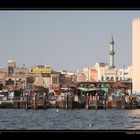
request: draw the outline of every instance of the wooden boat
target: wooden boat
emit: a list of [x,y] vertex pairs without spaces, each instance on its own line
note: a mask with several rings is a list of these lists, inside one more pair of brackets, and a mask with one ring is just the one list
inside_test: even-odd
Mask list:
[[67,109],[70,108],[68,109],[76,108],[80,108],[80,104],[81,105],[79,100],[78,99],[77,95],[74,94],[74,90],[70,88],[65,88],[61,89],[63,90],[61,94],[56,97],[56,103],[55,101],[56,107],[57,108],[63,108]]
[[85,108],[90,109],[99,109],[99,108],[101,109],[106,108],[107,94],[105,91],[100,88],[90,88],[80,87],[77,89],[81,89],[80,90],[82,94],[85,94],[86,98],[85,104]]

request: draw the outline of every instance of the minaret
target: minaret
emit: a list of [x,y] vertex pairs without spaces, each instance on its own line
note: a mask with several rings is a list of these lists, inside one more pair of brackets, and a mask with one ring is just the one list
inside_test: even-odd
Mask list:
[[115,53],[114,48],[114,44],[113,35],[112,37],[112,41],[110,42],[109,55],[109,67],[111,68],[115,68],[114,63],[114,55]]

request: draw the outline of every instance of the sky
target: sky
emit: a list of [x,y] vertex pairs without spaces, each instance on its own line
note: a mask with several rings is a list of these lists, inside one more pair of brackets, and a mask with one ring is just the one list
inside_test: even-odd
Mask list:
[[124,10],[116,10],[118,11],[110,10],[72,10],[68,11],[64,10],[27,10],[23,11],[21,10],[9,11],[11,10],[5,11],[0,11],[0,67],[6,67],[8,59],[15,59],[17,67],[22,67],[24,63],[26,67],[38,65],[50,65],[53,69],[58,70],[63,70],[74,71],[79,70],[86,67],[90,67],[94,66],[98,62],[102,62],[109,63],[109,44],[111,40],[111,35],[112,33],[115,42],[114,46],[115,52],[115,66],[118,68],[122,68],[124,64],[126,68],[127,67],[132,65],[132,58],[131,54],[132,50],[132,42],[131,38],[132,28],[132,20],[135,18],[140,16],[140,11]]

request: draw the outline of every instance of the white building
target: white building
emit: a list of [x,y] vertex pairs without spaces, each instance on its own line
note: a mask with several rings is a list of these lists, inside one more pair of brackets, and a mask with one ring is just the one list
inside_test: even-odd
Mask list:
[[94,72],[94,77],[97,77],[93,79],[97,79],[94,81],[121,81],[123,80],[127,81],[131,81],[132,77],[132,66],[130,66],[126,68],[119,69],[115,68],[110,68],[110,67],[107,63],[103,63],[103,62],[101,63],[96,63],[94,67],[88,68],[84,68],[77,73],[77,82],[88,81],[93,81],[91,80],[92,74],[91,76],[92,72],[91,70],[94,68],[97,72]]
[[98,81],[116,81],[118,76],[117,73],[117,68],[110,68],[110,66],[106,63],[96,63],[96,65],[95,66],[98,72]]
[[140,92],[140,18],[137,18],[133,20],[132,23],[132,60],[133,74],[132,78],[133,90],[132,88],[133,92],[138,91],[136,92]]

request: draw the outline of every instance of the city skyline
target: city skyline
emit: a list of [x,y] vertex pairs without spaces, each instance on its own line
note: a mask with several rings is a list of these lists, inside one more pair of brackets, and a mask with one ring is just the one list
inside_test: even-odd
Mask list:
[[0,55],[1,59],[0,64],[1,67],[6,67],[8,59],[14,59],[19,67],[24,64],[28,67],[40,64],[44,64],[49,65],[55,69],[64,69],[74,71],[81,69],[85,67],[89,67],[94,66],[96,62],[105,62],[109,63],[109,44],[111,40],[111,36],[112,34],[114,39],[115,59],[115,65],[117,68],[121,68],[125,65],[126,66],[132,66],[132,58],[131,54],[132,44],[131,33],[132,27],[132,20],[140,15],[140,11],[96,11],[91,11],[0,11],[0,20],[1,18],[0,27]]

